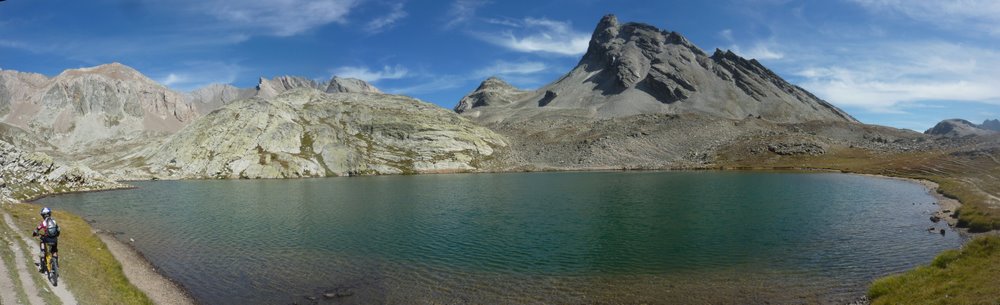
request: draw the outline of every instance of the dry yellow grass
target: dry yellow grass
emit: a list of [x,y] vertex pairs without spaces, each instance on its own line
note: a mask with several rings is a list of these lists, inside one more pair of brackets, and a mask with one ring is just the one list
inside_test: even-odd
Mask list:
[[[145,295],[127,280],[118,261],[113,257],[99,237],[95,235],[87,222],[78,216],[56,210],[52,214],[59,222],[61,230],[59,247],[60,251],[60,280],[70,283],[68,287],[81,304],[153,304]],[[31,204],[17,204],[7,207],[7,211],[11,214],[17,227],[25,232],[30,232],[40,220],[37,213],[41,207]]]

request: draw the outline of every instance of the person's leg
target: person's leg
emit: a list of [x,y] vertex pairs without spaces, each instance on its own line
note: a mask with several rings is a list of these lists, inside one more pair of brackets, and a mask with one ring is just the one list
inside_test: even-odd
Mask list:
[[39,272],[43,272],[42,273],[46,272],[45,259],[45,243],[41,241],[40,245],[39,262]]

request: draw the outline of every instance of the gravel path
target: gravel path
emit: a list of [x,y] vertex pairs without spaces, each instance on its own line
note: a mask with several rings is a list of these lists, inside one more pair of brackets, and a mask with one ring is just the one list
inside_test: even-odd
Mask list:
[[[28,270],[28,264],[20,247],[19,243],[15,241],[11,244],[11,249],[15,255],[15,261],[21,281],[29,300],[29,304],[35,304],[39,305],[46,303],[39,297],[38,288],[35,283],[31,278],[32,274],[40,274],[35,270]],[[54,293],[64,305],[74,305],[78,304],[75,297],[67,289],[67,285],[64,279],[60,281],[60,286],[53,286],[47,279],[43,281],[47,286],[45,288]],[[14,233],[15,237],[23,240],[25,244],[30,245],[35,244],[32,240],[20,233],[18,229],[14,226],[14,221],[8,213],[4,213],[3,217],[6,224]],[[28,251],[28,253],[36,253],[33,251]]]
[[0,259],[0,304],[17,304],[17,296],[13,279],[8,276],[10,274],[8,267],[4,261],[5,260]]
[[196,304],[180,287],[157,272],[153,266],[134,249],[106,233],[98,233],[98,235],[105,244],[116,260],[121,263],[123,272],[130,282],[145,293],[155,304]]

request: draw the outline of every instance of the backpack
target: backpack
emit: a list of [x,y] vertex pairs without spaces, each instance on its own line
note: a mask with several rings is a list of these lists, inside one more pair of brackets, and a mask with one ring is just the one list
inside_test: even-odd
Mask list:
[[45,221],[46,223],[46,236],[49,237],[58,237],[61,233],[59,228],[54,219],[50,218]]

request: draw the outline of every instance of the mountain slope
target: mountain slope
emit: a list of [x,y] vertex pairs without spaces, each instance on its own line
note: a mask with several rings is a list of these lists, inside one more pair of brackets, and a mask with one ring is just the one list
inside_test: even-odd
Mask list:
[[456,111],[484,122],[494,122],[512,118],[531,117],[554,111],[571,112],[575,115],[596,118],[623,117],[640,114],[675,114],[694,113],[730,119],[758,117],[775,122],[790,123],[818,120],[852,122],[857,121],[839,109],[796,86],[789,84],[755,60],[746,60],[730,52],[717,51],[710,57],[678,33],[662,31],[650,25],[635,23],[620,24],[612,14],[601,20],[594,32],[587,52],[576,67],[558,80],[533,92],[510,94],[504,97],[486,94],[482,89],[496,86],[485,83],[456,106]]
[[398,174],[479,170],[507,145],[502,137],[447,110],[407,97],[374,93],[343,93],[329,94],[313,88],[298,88],[283,92],[272,98],[258,97],[237,101],[209,114],[171,137],[162,145],[136,154],[126,163],[135,164],[145,173],[123,172],[119,176],[135,178],[144,175],[163,178],[265,178],[314,177],[372,174]]
[[7,109],[0,121],[24,129],[41,137],[65,152],[79,152],[95,146],[103,146],[110,142],[145,137],[145,133],[166,134],[176,132],[199,116],[194,107],[186,103],[184,96],[157,83],[132,68],[116,63],[94,67],[68,70],[49,80],[41,76],[22,73],[17,75],[4,70],[4,88],[0,94],[0,100],[6,100]]

